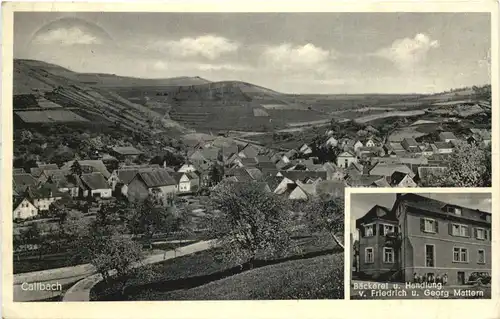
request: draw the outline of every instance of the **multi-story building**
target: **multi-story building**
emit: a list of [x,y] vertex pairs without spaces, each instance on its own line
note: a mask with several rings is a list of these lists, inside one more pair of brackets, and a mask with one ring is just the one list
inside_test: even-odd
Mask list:
[[466,284],[471,274],[475,272],[485,272],[491,274],[491,213],[459,206],[424,197],[417,194],[397,194],[397,199],[391,209],[376,205],[361,218],[356,221],[356,227],[359,232],[359,272],[380,280],[395,280],[411,282],[416,275],[426,277],[442,277],[446,274],[448,284],[455,285]]

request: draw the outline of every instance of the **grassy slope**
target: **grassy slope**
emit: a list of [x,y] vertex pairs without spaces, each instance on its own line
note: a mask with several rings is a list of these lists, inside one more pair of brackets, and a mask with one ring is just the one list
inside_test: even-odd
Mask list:
[[[139,278],[132,278],[128,280],[127,296],[129,300],[141,299],[141,295],[149,293],[154,290],[153,294],[162,293],[176,289],[183,289],[195,287],[208,282],[221,279],[225,277],[233,275],[241,271],[236,262],[228,261],[224,260],[219,257],[220,253],[220,249],[213,249],[165,261],[151,266],[152,277],[147,279]],[[298,251],[291,251],[282,258],[269,261],[260,260],[256,263],[256,267],[270,263],[285,262],[286,260],[303,258],[304,255],[309,254],[317,255],[325,253],[332,252],[335,246],[330,237],[326,235],[298,238],[294,240],[296,246]],[[120,283],[120,279],[116,282],[108,285],[102,282],[95,286],[92,292],[94,300],[123,300],[122,296],[116,296],[116,290]]]
[[241,300],[276,299],[341,299],[344,295],[344,263],[343,252],[332,255],[328,255],[307,259],[291,261],[252,270],[220,280],[212,282],[197,288],[161,293],[156,292],[147,296],[157,300]]

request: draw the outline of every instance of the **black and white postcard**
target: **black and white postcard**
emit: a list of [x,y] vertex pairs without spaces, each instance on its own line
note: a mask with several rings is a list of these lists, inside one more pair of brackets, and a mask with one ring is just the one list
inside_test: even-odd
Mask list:
[[[2,143],[2,184],[4,295],[11,319],[19,315],[16,309],[44,308],[27,316],[86,316],[111,313],[115,316],[171,315],[228,317],[281,315],[287,319],[305,312],[312,317],[363,315],[351,299],[383,299],[375,314],[392,305],[406,291],[406,299],[446,299],[479,298],[482,303],[495,299],[495,230],[495,191],[498,180],[498,122],[498,8],[489,2],[464,3],[394,4],[331,3],[315,0],[304,3],[211,0],[156,3],[8,3],[3,6]],[[494,309],[492,304],[485,304],[482,314]],[[450,310],[462,314],[462,304]]]

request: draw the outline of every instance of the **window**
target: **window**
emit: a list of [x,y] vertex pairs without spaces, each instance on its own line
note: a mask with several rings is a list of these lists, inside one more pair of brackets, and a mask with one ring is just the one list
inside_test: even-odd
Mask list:
[[384,263],[394,263],[394,251],[393,249],[388,247],[384,247]]
[[369,247],[367,248],[365,248],[365,263],[373,263],[374,261],[374,259],[373,248]]
[[462,211],[461,208],[457,207],[448,206],[447,208],[447,212],[450,213],[460,216],[462,215]]
[[476,228],[476,238],[482,240],[486,239],[485,238],[485,229],[481,228]]
[[435,267],[435,258],[434,249],[434,245],[425,245],[426,266],[427,267]]
[[456,262],[468,262],[468,251],[466,248],[454,247],[453,250],[453,261]]
[[432,219],[429,219],[425,218],[424,221],[424,231],[426,232],[433,233],[437,232],[435,230],[435,225],[436,221]]
[[469,237],[469,227],[466,225],[456,224],[452,224],[452,235],[454,236]]
[[365,237],[369,237],[373,236],[373,229],[374,225],[372,224],[370,225],[365,225]]
[[479,250],[478,251],[478,263],[480,264],[484,264],[485,262],[485,251],[481,249]]
[[391,225],[384,225],[384,234],[382,235],[386,235],[390,233],[394,233],[395,231],[395,226]]

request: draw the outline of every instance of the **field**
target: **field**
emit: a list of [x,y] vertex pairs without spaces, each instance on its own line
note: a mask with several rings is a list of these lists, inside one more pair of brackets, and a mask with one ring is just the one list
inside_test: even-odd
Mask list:
[[393,111],[369,115],[356,118],[355,121],[359,123],[364,123],[379,119],[391,117],[408,117],[413,116],[424,115],[425,111],[418,110],[415,110],[411,111]]
[[[305,236],[295,237],[296,249],[281,257],[269,260],[259,259],[255,261],[253,269],[248,269],[244,264],[242,268],[236,262],[221,259],[219,248],[196,253],[192,255],[180,257],[157,264],[152,265],[153,277],[146,280],[137,278],[130,278],[124,296],[116,288],[121,287],[123,278],[110,285],[99,283],[92,291],[94,300],[140,300],[145,298],[149,300],[160,300],[169,294],[180,289],[190,289],[198,287],[202,288],[207,284],[219,282],[219,286],[232,287],[224,284],[223,279],[228,280],[233,279],[237,282],[241,281],[241,276],[259,277],[254,274],[261,271],[268,273],[281,273],[286,274],[283,269],[302,271],[309,264],[318,263],[318,269],[325,269],[326,258],[331,264],[331,271],[335,272],[337,268],[342,270],[339,272],[343,275],[343,263],[339,262],[343,254],[339,253],[331,239],[324,235]],[[337,287],[341,282],[343,295],[343,278],[337,281]],[[243,292],[243,287],[238,287],[239,292]],[[318,279],[322,276],[318,271]],[[332,261],[339,261],[338,265]],[[261,277],[264,281],[268,277]],[[280,271],[272,269],[282,269]]]
[[69,110],[46,110],[42,111],[19,111],[14,113],[24,122],[27,123],[55,123],[78,122],[87,122],[88,120]]
[[196,288],[163,293],[140,295],[137,300],[272,300],[301,299],[340,299],[344,297],[343,254],[338,254],[321,256],[313,258],[285,262],[275,265],[266,266],[206,284]]

